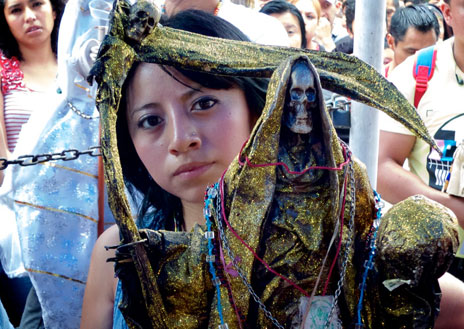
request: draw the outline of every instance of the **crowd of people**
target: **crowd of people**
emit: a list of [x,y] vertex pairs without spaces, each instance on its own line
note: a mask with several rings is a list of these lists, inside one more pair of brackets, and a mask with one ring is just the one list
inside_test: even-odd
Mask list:
[[[0,173],[0,211],[5,214],[0,235],[0,328],[128,328],[138,324],[133,298],[127,297],[134,288],[118,278],[113,261],[122,255],[107,246],[118,246],[123,236],[108,208],[106,193],[113,200],[115,191],[105,191],[102,162],[98,145],[102,131],[96,101],[112,103],[97,96],[96,84],[85,79],[92,73],[98,82],[98,64],[89,72],[108,27],[112,2],[100,0],[0,0],[0,83],[0,156],[4,165]],[[159,233],[164,244],[155,253],[164,264],[158,268],[160,294],[170,315],[165,320],[169,327],[190,328],[212,326],[226,328],[218,299],[231,304],[237,315],[239,328],[267,323],[263,315],[282,306],[278,297],[266,296],[267,287],[257,282],[269,278],[264,267],[249,275],[250,285],[264,301],[254,297],[247,314],[242,314],[231,290],[241,274],[232,268],[236,261],[226,264],[221,244],[207,249],[206,243],[194,239],[210,232],[205,204],[205,189],[216,182],[243,149],[255,125],[263,124],[261,116],[266,103],[266,91],[275,88],[269,77],[218,76],[153,63],[136,62],[121,75],[121,102],[117,104],[116,146],[103,138],[102,148],[118,148],[125,188],[128,192],[131,212],[139,229],[149,229]],[[463,112],[459,104],[464,86],[464,2],[460,0],[386,0],[384,45],[383,75],[391,81],[417,111],[442,154],[388,115],[381,116],[377,191],[390,204],[399,204],[408,197],[420,194],[450,209],[457,219],[455,225],[463,242],[464,234],[464,180],[458,173],[464,165],[457,155],[464,150]],[[356,0],[273,0],[269,1],[197,0],[156,0],[162,26],[218,38],[319,52],[339,52],[352,55],[356,31]],[[464,328],[464,264],[464,243],[460,243],[449,271],[446,261],[434,292],[441,297],[440,313],[432,309],[423,327]],[[330,319],[310,327],[305,318],[314,316],[311,302],[336,304],[336,299],[324,299],[325,291],[336,297],[338,282],[329,280],[332,270],[324,272],[325,259],[316,261],[321,270],[307,309],[301,305],[284,311],[299,319],[296,324],[280,317],[268,319],[278,327],[322,328],[326,325],[336,328],[354,324],[354,316],[342,306],[322,311]],[[112,17],[128,14],[128,23],[142,30],[122,40],[136,50],[149,33],[151,11],[131,12],[140,8],[134,5]],[[331,161],[320,154],[332,147],[323,137],[309,137],[310,150],[304,160],[315,166],[327,167]],[[326,122],[323,115],[303,118],[287,127],[297,134],[323,134],[312,124]],[[196,263],[196,254],[202,247],[206,253],[218,249],[218,269],[208,271]],[[333,187],[330,174],[311,177],[295,193],[316,182],[326,188]],[[227,273],[231,283],[226,291],[227,279],[216,286],[214,280],[203,283],[204,277],[215,276],[215,271]],[[277,216],[269,226],[268,240],[279,240],[275,231],[284,227]],[[25,157],[34,168],[5,163],[28,154],[37,155]],[[273,247],[270,243],[257,252],[266,262]],[[314,284],[298,277],[298,273],[288,275],[305,288]],[[320,277],[329,276],[322,297],[317,287]],[[171,236],[168,232],[192,232],[189,243],[182,242],[185,235]],[[382,312],[359,315],[366,325]],[[303,104],[317,103],[319,96],[308,93]],[[313,93],[318,91],[318,82],[302,80]],[[193,296],[195,301],[187,313],[182,313],[183,304]],[[330,237],[320,244],[332,258]],[[281,255],[283,261],[297,249],[297,243]],[[173,247],[177,243],[191,252],[185,255]],[[188,259],[182,266],[174,264],[177,257]],[[67,162],[50,161],[57,154]],[[350,189],[346,187],[336,191],[337,197]],[[279,159],[296,157],[279,152]],[[100,54],[96,63],[102,65],[104,56]],[[210,304],[213,299],[219,306],[216,311]],[[341,280],[345,272],[335,268]],[[276,183],[279,192],[288,190]],[[277,283],[269,279],[269,286],[276,287]]]

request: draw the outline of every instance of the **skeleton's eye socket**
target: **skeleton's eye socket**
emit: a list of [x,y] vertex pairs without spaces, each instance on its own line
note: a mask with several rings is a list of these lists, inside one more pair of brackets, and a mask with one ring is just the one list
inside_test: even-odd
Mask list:
[[144,11],[139,11],[136,16],[141,19],[143,19],[147,17],[149,15]]
[[291,90],[290,95],[292,100],[300,100],[302,97],[304,93],[301,89],[295,88]]
[[316,99],[316,94],[314,89],[308,89],[306,92],[307,101],[310,102],[314,102]]
[[155,24],[155,20],[153,18],[149,18],[148,21],[148,25],[150,26],[154,26]]

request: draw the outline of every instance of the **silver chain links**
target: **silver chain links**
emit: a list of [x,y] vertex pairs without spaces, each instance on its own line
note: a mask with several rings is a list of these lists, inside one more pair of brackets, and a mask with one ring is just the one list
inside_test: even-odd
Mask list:
[[[351,197],[350,210],[350,220],[348,226],[349,231],[348,234],[348,238],[345,245],[345,250],[344,257],[342,265],[342,269],[339,280],[337,284],[337,288],[334,295],[334,300],[326,322],[324,327],[325,329],[329,328],[331,319],[333,315],[334,310],[337,305],[339,296],[340,296],[346,272],[349,256],[349,252],[351,248],[353,240],[354,232],[354,222],[355,212],[356,194],[353,164],[350,158],[349,164],[350,186],[351,187],[350,192]],[[347,156],[351,158],[351,153],[349,150]],[[345,143],[345,147],[348,149]]]
[[76,149],[68,149],[61,152],[53,153],[49,153],[33,155],[26,155],[20,156],[16,159],[12,160],[9,160],[5,158],[0,158],[0,170],[5,170],[9,165],[13,165],[28,166],[35,165],[46,162],[62,160],[60,161],[69,161],[78,159],[82,155],[88,155],[93,157],[97,157],[102,155],[100,146],[94,146],[84,151],[80,151]]
[[97,119],[100,117],[98,116],[90,116],[84,113],[78,109],[69,101],[67,101],[67,104],[70,109],[78,115],[83,118],[89,120],[93,119]]
[[242,282],[247,288],[250,294],[259,307],[264,313],[267,318],[271,320],[271,321],[276,327],[280,329],[284,329],[284,328],[266,307],[254,290],[241,269],[236,263],[236,259],[231,249],[225,234],[224,228],[222,223],[221,208],[221,200],[223,197],[218,190],[218,195],[216,199],[216,212],[217,224],[219,232],[220,237],[224,247],[229,257],[232,261],[232,264],[242,281]]

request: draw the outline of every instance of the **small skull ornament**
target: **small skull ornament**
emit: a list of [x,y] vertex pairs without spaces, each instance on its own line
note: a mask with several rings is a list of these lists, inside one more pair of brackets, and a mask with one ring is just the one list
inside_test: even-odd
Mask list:
[[160,11],[155,5],[150,2],[145,0],[142,0],[137,2],[131,6],[129,18],[130,22],[129,27],[126,33],[127,37],[138,44],[151,32],[159,21],[160,17]]
[[309,134],[313,128],[312,116],[311,109],[317,106],[316,99],[315,78],[314,76],[305,62],[299,62],[294,65],[291,75],[291,84],[289,87],[287,95],[287,104],[284,116],[284,124],[293,132],[299,134]]

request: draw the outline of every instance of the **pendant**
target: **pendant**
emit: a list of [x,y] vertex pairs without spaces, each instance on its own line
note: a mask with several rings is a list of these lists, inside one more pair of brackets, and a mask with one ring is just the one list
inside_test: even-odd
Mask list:
[[[307,315],[309,298],[303,295],[300,299],[298,319],[299,319],[297,326],[292,326],[292,328],[313,329],[327,328],[332,329],[342,329],[342,325],[339,319],[339,310],[336,304],[333,308],[334,300],[334,296],[315,296],[314,295],[309,312]],[[332,309],[332,313],[327,327],[327,322]],[[304,325],[301,323],[304,319]]]

